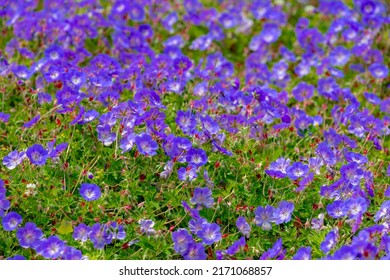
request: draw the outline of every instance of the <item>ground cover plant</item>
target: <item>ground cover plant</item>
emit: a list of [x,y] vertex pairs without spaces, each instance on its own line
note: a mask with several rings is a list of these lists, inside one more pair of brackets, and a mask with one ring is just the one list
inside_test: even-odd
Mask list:
[[390,259],[390,159],[389,8],[384,0],[329,1],[322,0],[281,1],[113,0],[23,1],[0,0],[0,259]]

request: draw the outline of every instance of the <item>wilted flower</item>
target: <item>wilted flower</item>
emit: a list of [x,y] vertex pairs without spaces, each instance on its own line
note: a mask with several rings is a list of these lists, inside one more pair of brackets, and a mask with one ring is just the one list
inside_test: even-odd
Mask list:
[[23,193],[27,196],[33,196],[37,194],[36,185],[37,184],[30,183],[26,185],[26,191]]

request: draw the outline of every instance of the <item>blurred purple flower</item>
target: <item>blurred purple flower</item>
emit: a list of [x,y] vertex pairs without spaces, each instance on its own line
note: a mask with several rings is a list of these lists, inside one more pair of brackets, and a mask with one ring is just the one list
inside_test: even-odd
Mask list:
[[318,218],[313,218],[311,222],[311,228],[315,230],[321,230],[324,226],[324,213],[323,215],[322,213],[318,215]]
[[298,249],[296,253],[293,257],[292,259],[295,260],[310,260],[311,258],[311,252],[312,248],[308,246],[309,247],[302,247]]
[[0,193],[0,218],[3,217],[4,217],[5,211],[9,209],[10,207],[10,201],[8,201],[5,197],[5,193],[3,194]]
[[379,79],[383,79],[387,77],[389,73],[389,69],[386,65],[378,63],[375,63],[368,67],[368,69],[373,77]]
[[203,224],[207,223],[207,220],[203,218],[200,218],[196,219],[191,219],[188,224],[188,227],[191,233],[195,234],[199,234],[197,233],[202,230],[202,228]]
[[302,102],[305,100],[309,100],[313,95],[315,87],[312,85],[305,82],[300,82],[293,88],[291,92],[297,101]]
[[263,29],[260,33],[260,37],[266,44],[270,44],[276,41],[277,41],[281,34],[282,33],[277,24],[271,23],[266,23],[263,25]]
[[116,139],[116,134],[111,131],[111,127],[107,124],[105,125],[98,125],[96,129],[98,133],[98,140],[104,144],[106,146],[108,146],[112,144]]
[[24,256],[20,255],[15,255],[15,256],[7,258],[7,260],[26,260],[26,258]]
[[34,117],[29,121],[25,123],[24,123],[22,127],[25,128],[30,128],[36,124],[40,119],[40,114],[38,114],[38,115]]
[[0,122],[6,123],[8,122],[10,118],[10,114],[5,114],[7,113],[0,112]]
[[342,46],[338,46],[331,50],[331,51],[329,55],[331,65],[336,66],[344,66],[349,60],[351,56],[351,51],[346,48]]
[[65,246],[65,247],[62,253],[61,258],[63,260],[82,260],[83,256],[81,251],[70,246]]
[[352,162],[345,165],[344,165],[340,168],[340,172],[343,180],[355,186],[359,185],[361,180],[364,176],[364,174],[363,170],[359,168],[359,166],[356,162]]
[[285,253],[283,249],[282,239],[281,238],[277,240],[270,249],[263,253],[263,254],[260,258],[260,260],[267,260],[272,259],[278,257],[278,259],[282,259],[283,258]]

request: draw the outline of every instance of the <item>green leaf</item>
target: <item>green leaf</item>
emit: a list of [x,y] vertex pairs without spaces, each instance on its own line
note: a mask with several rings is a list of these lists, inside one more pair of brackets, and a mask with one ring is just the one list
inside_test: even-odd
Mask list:
[[59,228],[58,227],[58,232],[61,234],[65,235],[73,232],[73,227],[70,221],[66,220],[65,218],[64,221],[63,219]]

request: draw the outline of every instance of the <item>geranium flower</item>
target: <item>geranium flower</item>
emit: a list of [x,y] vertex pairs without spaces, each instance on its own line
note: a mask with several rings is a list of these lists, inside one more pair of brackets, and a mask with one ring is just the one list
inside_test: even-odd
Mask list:
[[286,201],[283,201],[279,203],[278,208],[275,209],[273,213],[273,219],[276,225],[277,224],[286,223],[290,221],[291,220],[291,216],[294,209],[294,203]]
[[100,189],[97,185],[93,184],[83,183],[82,185],[81,183],[80,194],[85,200],[90,201],[96,200],[100,198],[101,194],[101,190]]
[[192,204],[196,204],[198,206],[203,206],[207,208],[211,208],[214,202],[214,200],[212,197],[212,192],[209,188],[205,187],[206,188],[197,188],[195,189],[193,197],[191,198],[191,202]]
[[32,164],[39,165],[44,165],[46,162],[49,155],[47,150],[43,148],[43,146],[39,144],[35,144],[33,145],[27,149],[26,154]]
[[16,229],[22,222],[22,220],[23,220],[21,215],[15,212],[8,212],[2,219],[2,225],[4,230],[7,231],[12,231]]

